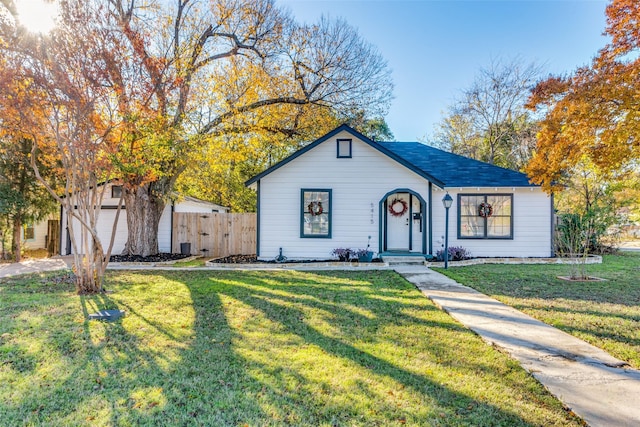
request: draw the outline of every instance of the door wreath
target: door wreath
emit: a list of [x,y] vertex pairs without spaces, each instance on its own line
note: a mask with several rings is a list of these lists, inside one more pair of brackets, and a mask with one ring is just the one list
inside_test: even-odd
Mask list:
[[484,218],[490,217],[493,213],[493,208],[491,204],[483,202],[479,206],[479,216],[483,217]]
[[320,201],[313,201],[308,204],[308,212],[313,216],[317,216],[322,214],[323,213],[323,209],[322,202]]
[[406,201],[402,199],[396,198],[390,202],[388,209],[389,213],[393,216],[400,217],[406,213],[408,209],[408,205]]

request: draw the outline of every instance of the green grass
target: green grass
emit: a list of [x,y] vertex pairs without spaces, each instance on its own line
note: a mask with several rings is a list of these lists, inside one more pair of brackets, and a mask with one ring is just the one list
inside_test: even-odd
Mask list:
[[206,264],[207,259],[201,258],[198,258],[187,261],[179,261],[172,264],[170,266],[183,268],[188,267],[204,267]]
[[[581,425],[581,421],[570,413],[515,362],[489,346],[437,308],[402,277],[392,272],[219,272],[201,271],[109,272],[106,279],[107,294],[88,297],[75,296],[72,285],[55,275],[0,280],[0,425],[182,425],[233,426],[295,425],[334,426],[384,426],[393,425],[458,426]],[[85,320],[87,313],[109,308],[125,309],[127,316],[113,323]]]
[[483,265],[437,270],[460,282],[474,288],[530,315],[605,350],[614,356],[627,362],[636,369],[640,369],[640,254],[624,253],[618,255],[604,256],[603,263],[586,266],[588,275],[606,279],[602,282],[570,282],[559,280],[555,276],[568,275],[570,268],[566,265]]

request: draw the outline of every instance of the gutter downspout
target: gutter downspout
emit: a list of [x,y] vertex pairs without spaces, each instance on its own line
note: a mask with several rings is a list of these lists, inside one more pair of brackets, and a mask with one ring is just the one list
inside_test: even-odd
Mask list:
[[550,198],[550,233],[551,231],[550,241],[551,245],[550,250],[551,257],[556,257],[555,248],[555,224],[554,193],[551,193]]
[[173,200],[171,206],[170,226],[171,233],[170,234],[170,252],[173,253],[173,241],[174,223],[174,219],[175,203]]
[[257,188],[256,189],[257,194],[256,217],[256,257],[260,257],[260,201],[261,197],[260,192],[260,185],[261,181],[259,179],[256,184]]
[[63,247],[62,243],[63,235],[62,229],[63,221],[63,207],[64,206],[60,205],[59,224],[59,242],[58,255],[63,255]]
[[433,186],[431,182],[429,182],[428,187],[429,188],[428,195],[428,217],[427,221],[428,221],[427,225],[428,229],[428,254],[433,256],[433,235],[432,212],[432,198]]

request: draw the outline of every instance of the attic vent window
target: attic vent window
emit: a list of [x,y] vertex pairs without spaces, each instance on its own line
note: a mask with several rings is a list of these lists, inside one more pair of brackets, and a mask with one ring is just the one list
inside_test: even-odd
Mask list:
[[350,139],[338,139],[337,142],[337,158],[352,158],[352,140]]

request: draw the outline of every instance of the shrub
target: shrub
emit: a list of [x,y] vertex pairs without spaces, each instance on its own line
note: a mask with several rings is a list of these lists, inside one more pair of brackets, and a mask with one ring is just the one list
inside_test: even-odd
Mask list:
[[360,257],[365,256],[370,252],[368,248],[364,249],[357,249],[352,252],[356,257]]
[[[471,253],[463,247],[448,247],[448,261],[459,261],[469,259],[471,258]],[[439,261],[444,261],[444,249],[440,249],[436,254],[436,259]]]
[[336,256],[341,260],[346,261],[344,260],[349,260],[353,252],[350,248],[336,248],[332,250],[331,254],[332,256]]

